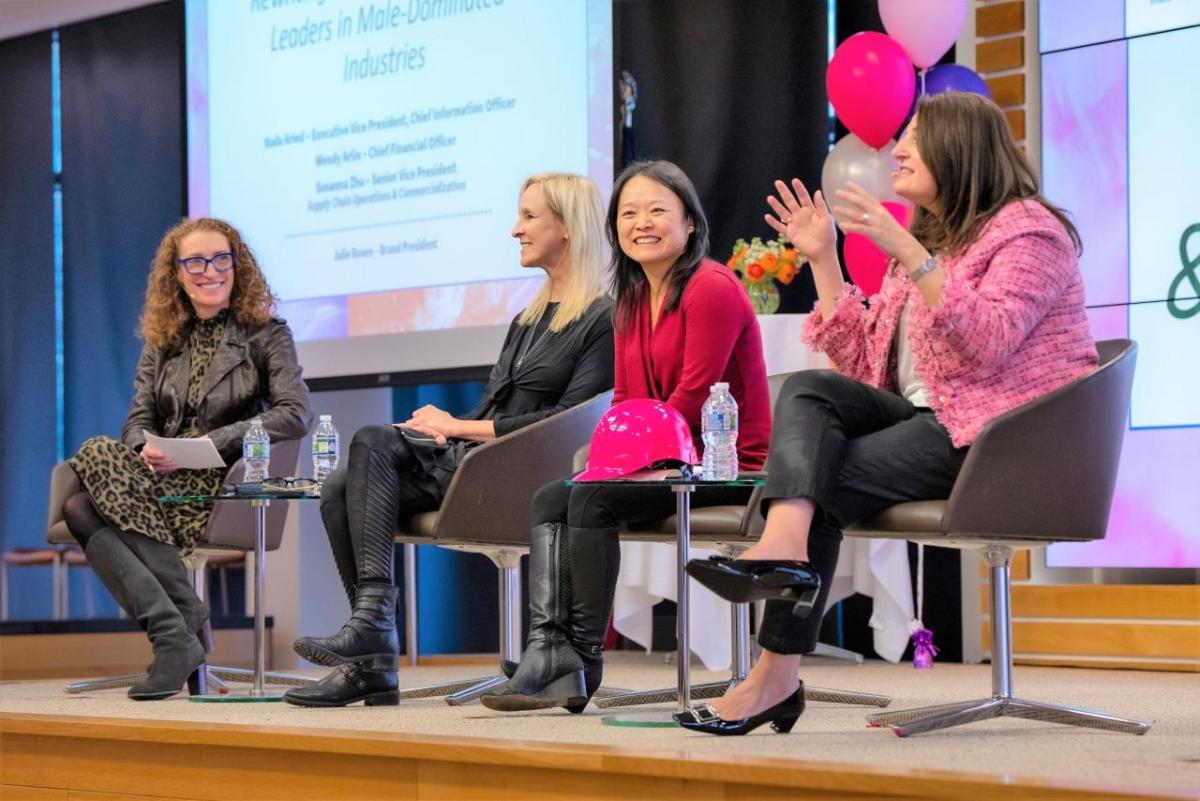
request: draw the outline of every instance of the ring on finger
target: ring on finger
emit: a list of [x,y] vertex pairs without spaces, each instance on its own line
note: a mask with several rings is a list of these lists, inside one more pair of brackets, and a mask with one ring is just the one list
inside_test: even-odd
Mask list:
[[870,219],[870,215],[867,213],[863,213],[860,218],[862,223],[869,223]]

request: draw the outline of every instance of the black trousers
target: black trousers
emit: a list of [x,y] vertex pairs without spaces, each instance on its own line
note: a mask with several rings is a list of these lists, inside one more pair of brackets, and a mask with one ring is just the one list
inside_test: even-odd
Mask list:
[[320,511],[337,568],[348,592],[357,584],[369,581],[394,582],[392,560],[396,527],[402,517],[438,508],[442,499],[439,485],[430,479],[417,453],[393,425],[375,425],[359,428],[351,441],[349,458],[326,478],[321,491]]
[[768,601],[757,639],[764,649],[781,654],[805,654],[814,650],[839,554],[843,528],[871,516],[898,502],[947,498],[966,456],[967,447],[954,448],[948,433],[929,409],[917,408],[901,396],[860,383],[828,369],[797,372],[785,384],[776,403],[764,494],[764,507],[776,499],[810,498],[817,509],[809,535],[809,559],[821,578],[823,586],[811,615],[803,620],[792,615],[792,602]]

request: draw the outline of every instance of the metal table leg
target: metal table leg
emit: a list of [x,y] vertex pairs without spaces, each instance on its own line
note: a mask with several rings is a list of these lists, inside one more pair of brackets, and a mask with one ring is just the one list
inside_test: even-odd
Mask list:
[[[252,687],[248,694],[195,695],[188,699],[195,702],[269,702],[282,700],[282,694],[267,692],[265,686],[265,604],[264,600],[266,545],[266,517],[270,499],[255,499],[250,501],[255,513],[255,530],[254,599],[254,644],[255,662],[252,678]],[[224,668],[209,668],[207,676],[230,681],[246,680],[242,677],[250,671]],[[298,685],[312,683],[307,677],[290,677],[285,675],[277,677],[273,675],[272,679],[283,678],[283,683]]]
[[[677,663],[676,711],[683,712],[688,708],[692,692],[690,680],[690,589],[686,569],[690,556],[690,517],[691,495],[696,486],[689,484],[674,484],[671,488],[676,495],[676,507],[677,535],[676,539],[677,561],[676,590],[677,618],[676,622],[678,658]],[[673,727],[677,725],[672,714],[660,712],[627,713],[604,716],[601,722],[606,725],[652,727]],[[650,691],[646,693],[630,693],[614,695],[597,702],[600,707],[628,705],[621,700],[636,696],[657,695],[662,691]]]

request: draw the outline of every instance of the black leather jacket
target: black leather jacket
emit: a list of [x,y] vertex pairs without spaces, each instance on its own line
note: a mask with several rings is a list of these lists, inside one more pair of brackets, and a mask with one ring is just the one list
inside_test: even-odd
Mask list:
[[[252,417],[260,416],[272,441],[297,439],[306,435],[312,426],[309,392],[302,378],[290,329],[284,320],[273,319],[262,325],[242,324],[231,313],[226,321],[224,335],[205,378],[196,424],[212,441],[226,463],[232,465],[241,455],[242,439]],[[146,345],[142,351],[134,382],[134,397],[122,432],[123,443],[138,451],[144,443],[144,428],[165,437],[178,436],[182,428],[190,369],[190,357],[186,332],[181,343],[160,350]]]

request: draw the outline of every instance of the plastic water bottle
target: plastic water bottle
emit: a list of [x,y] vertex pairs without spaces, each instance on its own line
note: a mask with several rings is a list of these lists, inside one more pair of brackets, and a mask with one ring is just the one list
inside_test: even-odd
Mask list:
[[312,436],[313,477],[320,486],[329,474],[338,467],[339,459],[339,435],[337,429],[333,426],[331,414],[322,414],[319,418],[319,422]]
[[709,398],[702,407],[703,479],[710,481],[726,481],[736,479],[738,472],[738,456],[736,446],[738,430],[738,408],[735,400],[729,391],[729,383],[721,382],[712,385]]
[[270,439],[264,428],[260,417],[255,417],[250,421],[250,425],[243,438],[244,482],[261,482],[268,477],[268,472],[270,452]]

